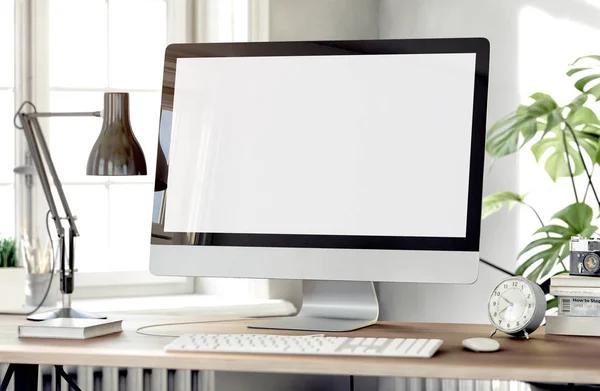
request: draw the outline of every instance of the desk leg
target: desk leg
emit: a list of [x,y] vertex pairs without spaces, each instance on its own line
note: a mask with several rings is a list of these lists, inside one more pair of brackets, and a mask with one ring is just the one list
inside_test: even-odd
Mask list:
[[13,375],[15,370],[15,366],[14,364],[10,364],[0,386],[0,391],[6,391]]
[[38,373],[39,369],[37,364],[14,364],[15,384],[14,391],[37,391],[38,387]]
[[56,365],[55,368],[56,379],[56,383],[55,387],[56,391],[60,391],[61,389],[61,379],[64,378],[67,382],[69,384],[70,388],[76,391],[82,391],[73,379],[69,376],[61,365]]

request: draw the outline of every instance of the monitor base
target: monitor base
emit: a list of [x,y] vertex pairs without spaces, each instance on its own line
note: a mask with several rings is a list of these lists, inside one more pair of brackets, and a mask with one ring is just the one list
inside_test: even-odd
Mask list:
[[299,330],[331,332],[340,332],[356,330],[376,323],[379,313],[379,306],[373,283],[362,281],[320,281],[304,280],[303,285],[303,306],[297,315],[293,317],[272,320],[250,324],[249,328]]

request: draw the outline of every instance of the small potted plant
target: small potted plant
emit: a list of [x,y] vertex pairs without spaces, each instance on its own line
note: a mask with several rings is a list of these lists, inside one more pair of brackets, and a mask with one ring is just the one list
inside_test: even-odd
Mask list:
[[19,265],[17,260],[16,241],[11,238],[0,238],[0,292],[2,293],[0,301],[0,310],[13,310],[21,308],[24,304],[25,295],[24,291],[25,279],[25,269]]

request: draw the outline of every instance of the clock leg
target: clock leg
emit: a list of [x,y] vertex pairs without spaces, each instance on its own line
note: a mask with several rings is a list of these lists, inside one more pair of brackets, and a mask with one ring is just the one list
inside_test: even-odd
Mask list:
[[524,335],[527,340],[529,340],[529,335],[527,331],[525,329],[524,331]]
[[491,338],[496,334],[497,330],[498,329],[495,329],[491,332],[490,337]]

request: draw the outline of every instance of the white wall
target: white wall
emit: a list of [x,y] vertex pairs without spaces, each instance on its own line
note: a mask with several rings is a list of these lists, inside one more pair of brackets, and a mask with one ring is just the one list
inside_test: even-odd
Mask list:
[[270,0],[269,25],[269,40],[274,41],[297,40],[357,39],[370,39],[377,38],[379,31],[379,25],[378,0]]

